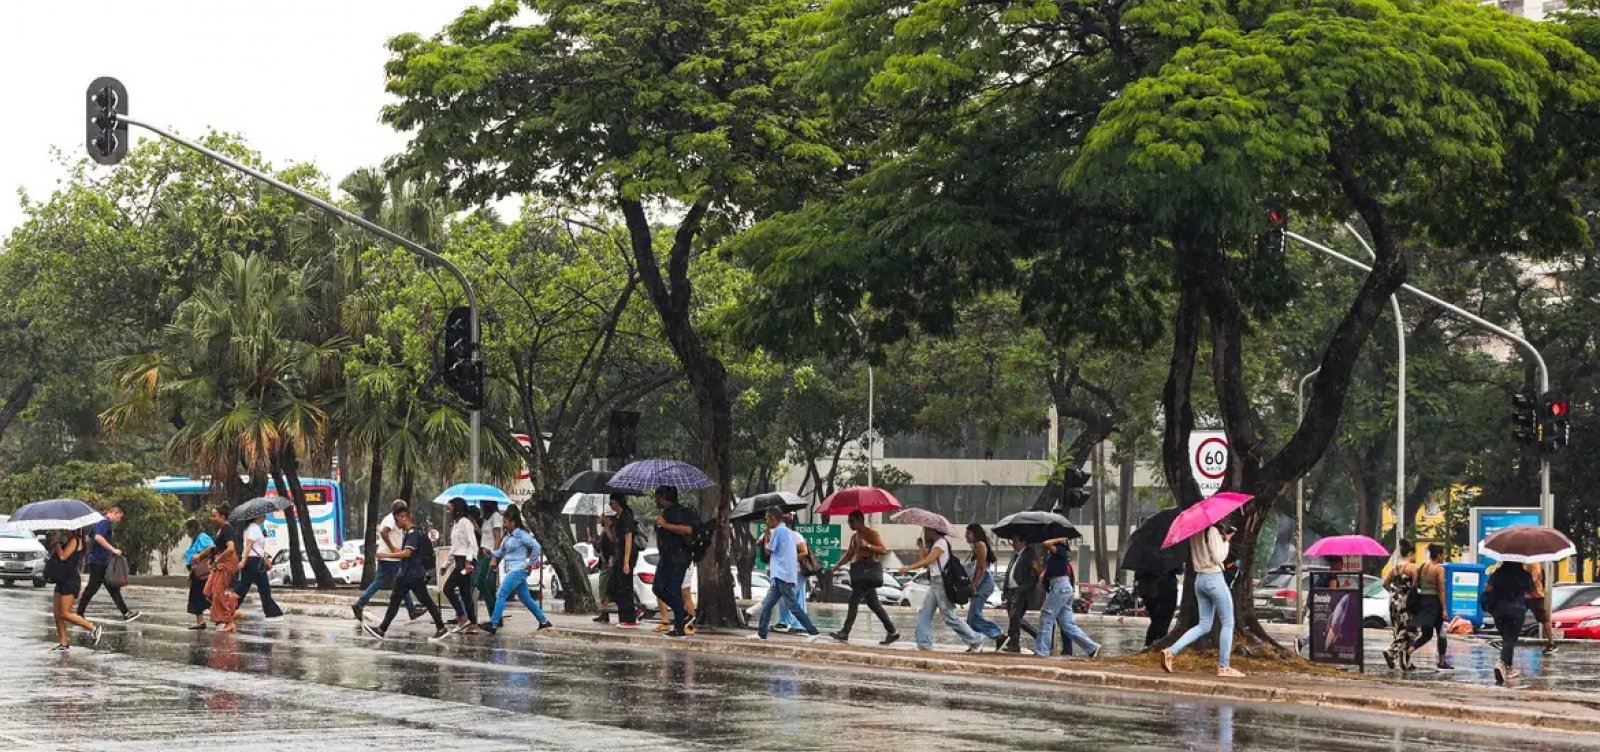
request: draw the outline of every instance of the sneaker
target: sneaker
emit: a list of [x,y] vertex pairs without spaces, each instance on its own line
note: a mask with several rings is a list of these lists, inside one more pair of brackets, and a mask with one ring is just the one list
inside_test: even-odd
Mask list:
[[671,624],[667,623],[660,623],[652,630],[656,633],[665,633],[672,630]]
[[492,636],[497,633],[499,628],[491,624],[483,624],[478,626],[482,632]]
[[375,639],[384,640],[386,633],[384,629],[371,625],[370,623],[362,622],[361,626],[364,632],[369,636]]
[[900,634],[897,632],[893,632],[886,635],[884,639],[879,642],[880,646],[887,646],[894,643],[900,639]]
[[696,625],[697,619],[697,614],[692,613],[687,615],[684,625],[685,631],[692,633],[692,628]]
[[52,653],[68,653],[70,650],[70,646],[66,644],[58,644],[51,647],[47,652]]
[[1093,648],[1087,656],[1087,658],[1092,659],[1097,658],[1100,654],[1102,650],[1103,646],[1098,645]]
[[820,631],[805,634],[804,641],[808,643],[813,643],[821,639],[824,635]]
[[849,643],[849,635],[838,631],[829,632],[829,636],[835,640],[842,643]]
[[1440,671],[1451,671],[1455,670],[1455,667],[1447,661],[1441,659],[1436,665],[1436,669]]
[[1165,672],[1170,674],[1175,672],[1174,663],[1176,658],[1170,650],[1163,650],[1161,654],[1162,662],[1162,667]]
[[1496,685],[1504,685],[1508,677],[1508,672],[1504,662],[1497,662],[1493,669]]
[[752,633],[754,634],[747,635],[746,639],[754,640],[758,640],[765,641],[767,637],[758,633]]
[[1231,667],[1219,667],[1216,674],[1218,677],[1229,678],[1241,678],[1245,676],[1244,673]]
[[1508,669],[1505,673],[1505,675],[1508,680],[1512,679],[1516,679],[1521,677],[1521,672],[1517,670],[1513,669]]
[[431,642],[439,642],[451,636],[454,632],[449,628],[443,625],[439,625],[434,634],[429,640]]
[[1491,648],[1498,650],[1503,647],[1503,641],[1498,638],[1494,639],[1491,639],[1488,643]]
[[133,622],[139,619],[143,616],[142,612],[135,610],[131,610],[131,611],[124,613],[122,617],[124,622]]
[[620,622],[617,624],[617,628],[622,629],[637,629],[639,625],[636,621],[631,621],[627,622]]
[[413,621],[419,619],[428,612],[420,607],[411,607],[408,611],[409,619]]
[[1546,655],[1552,655],[1558,652],[1560,648],[1556,644],[1552,643],[1546,645],[1542,652]]
[[608,624],[610,621],[610,617],[609,612],[601,612],[598,616],[594,617],[593,622],[601,624]]
[[351,607],[354,618],[359,622],[364,620],[364,616],[363,607],[360,605],[352,605]]
[[666,633],[665,636],[671,638],[682,638],[688,635],[682,630],[676,630],[676,629]]
[[1007,636],[1003,635],[995,638],[995,652],[1003,652],[1007,640]]
[[540,631],[554,627],[552,623],[547,621],[539,623],[535,631]]
[[1020,645],[1013,643],[1003,648],[998,652],[1009,654],[1020,654],[1021,650]]
[[781,623],[775,624],[771,627],[771,631],[780,632],[789,632],[790,630],[789,626]]
[[974,653],[978,652],[981,648],[983,644],[980,640],[979,642],[970,643],[967,648],[965,652],[970,653]]
[[1389,669],[1392,670],[1397,667],[1396,654],[1392,649],[1383,651],[1382,655]]

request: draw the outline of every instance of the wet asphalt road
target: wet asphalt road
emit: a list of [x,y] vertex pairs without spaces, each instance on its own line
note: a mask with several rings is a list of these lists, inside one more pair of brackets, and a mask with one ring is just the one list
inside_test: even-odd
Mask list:
[[627,649],[514,634],[429,645],[422,623],[392,629],[397,638],[380,644],[360,638],[350,622],[293,616],[267,623],[250,614],[236,635],[187,631],[180,598],[132,604],[149,614],[132,626],[109,621],[99,649],[76,647],[65,657],[45,652],[53,640],[45,592],[0,588],[0,750],[144,751],[205,747],[257,750],[363,750],[384,747],[436,750],[665,750],[710,749],[792,750],[1067,749],[1123,750],[1371,750],[1496,748],[1526,750],[1589,749],[1576,743],[1538,745],[1503,731],[1403,724],[1398,719],[1286,706],[1235,705],[1153,695],[1121,696],[1016,683],[730,659],[678,651]]

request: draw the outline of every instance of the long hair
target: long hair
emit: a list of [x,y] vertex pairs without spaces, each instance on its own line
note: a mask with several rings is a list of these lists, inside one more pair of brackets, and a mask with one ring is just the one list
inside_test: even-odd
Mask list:
[[525,526],[520,509],[517,505],[513,504],[505,509],[502,513],[504,519],[511,521],[516,529],[525,529]]
[[465,499],[461,497],[454,497],[449,500],[447,504],[451,522],[454,523],[469,516],[469,506]]
[[972,537],[975,543],[980,542],[984,544],[986,553],[986,560],[985,564],[992,565],[996,563],[997,559],[992,542],[982,525],[975,523],[970,523],[967,527],[967,534]]

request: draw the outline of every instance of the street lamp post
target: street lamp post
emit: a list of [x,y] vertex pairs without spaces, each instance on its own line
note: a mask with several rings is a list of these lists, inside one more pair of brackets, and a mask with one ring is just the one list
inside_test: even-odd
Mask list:
[[[1303,537],[1304,519],[1304,481],[1303,476],[1296,481],[1296,562],[1295,579],[1293,584],[1296,610],[1295,621],[1297,625],[1303,623],[1303,606],[1300,594],[1300,585],[1305,566]],[[1309,380],[1321,372],[1319,367],[1300,379],[1297,391],[1298,421],[1303,422],[1304,414],[1305,388]]]
[[[1398,354],[1397,393],[1398,408],[1396,446],[1396,472],[1395,509],[1396,525],[1395,539],[1397,552],[1402,547],[1406,522],[1404,515],[1406,452],[1407,372],[1407,351],[1406,336],[1398,296],[1391,294],[1390,301],[1395,320]],[[1360,234],[1348,222],[1343,225],[1349,231],[1376,262],[1377,258],[1375,251]]]

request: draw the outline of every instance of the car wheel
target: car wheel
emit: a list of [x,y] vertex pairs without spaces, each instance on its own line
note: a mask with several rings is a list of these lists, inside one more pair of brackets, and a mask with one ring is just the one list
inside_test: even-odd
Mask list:
[[1376,617],[1369,617],[1365,619],[1364,618],[1362,626],[1369,629],[1378,629],[1385,628],[1386,624],[1383,619]]
[[47,583],[41,578],[32,580],[32,586],[35,588],[41,588]]

